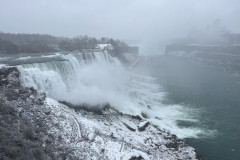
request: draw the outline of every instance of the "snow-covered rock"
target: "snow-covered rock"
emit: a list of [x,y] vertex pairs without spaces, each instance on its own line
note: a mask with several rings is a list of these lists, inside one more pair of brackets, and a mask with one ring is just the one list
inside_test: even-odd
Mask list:
[[4,67],[6,67],[6,65],[4,64],[0,64],[0,69]]

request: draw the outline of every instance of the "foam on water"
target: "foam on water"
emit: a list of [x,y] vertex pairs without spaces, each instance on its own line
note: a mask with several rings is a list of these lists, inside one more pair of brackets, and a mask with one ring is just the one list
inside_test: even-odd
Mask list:
[[124,113],[135,115],[139,115],[143,117],[157,125],[161,128],[171,132],[181,138],[190,137],[197,137],[197,135],[202,133],[202,130],[197,128],[181,128],[177,125],[177,121],[180,120],[196,122],[197,120],[190,116],[192,111],[185,107],[178,105],[166,105],[161,102],[164,100],[165,93],[161,91],[160,87],[153,78],[141,75],[134,74],[124,68],[118,60],[112,57],[106,52],[96,52],[92,53],[87,53],[56,54],[56,56],[60,56],[68,61],[57,61],[41,63],[25,64],[17,66],[20,71],[20,78],[23,84],[28,87],[33,87],[38,90],[42,90],[47,92],[48,96],[56,99],[60,101],[66,101],[75,105],[87,104],[91,106],[107,103]]
[[21,60],[25,60],[33,58],[30,56],[25,56],[24,57],[20,57],[17,59]]
[[136,115],[140,115],[144,114],[147,120],[152,122],[160,127],[161,129],[169,131],[174,134],[181,138],[192,137],[197,138],[199,134],[203,134],[204,130],[197,128],[182,128],[177,125],[177,121],[186,121],[195,123],[199,121],[192,115],[199,111],[188,108],[184,106],[176,105],[168,105],[161,103],[165,98],[166,93],[163,92],[160,85],[156,83],[154,78],[142,75],[130,74],[131,79],[130,82],[131,87],[129,87],[129,98],[132,104],[124,105],[130,107],[122,108],[124,107],[119,108],[120,111],[126,113]]

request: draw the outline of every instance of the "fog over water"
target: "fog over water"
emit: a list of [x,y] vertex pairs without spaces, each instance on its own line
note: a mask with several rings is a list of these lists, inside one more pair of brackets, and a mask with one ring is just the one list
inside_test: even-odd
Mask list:
[[215,19],[220,19],[227,28],[233,32],[240,32],[240,1],[236,0],[180,0],[119,0],[68,0],[53,0],[49,1],[45,0],[40,1],[22,0],[7,0],[9,1],[0,0],[0,31],[6,32],[23,33],[31,33],[50,34],[58,36],[62,36],[73,37],[79,35],[86,35],[97,37],[111,37],[126,40],[137,40],[142,43],[141,54],[160,54],[156,50],[162,49],[165,44],[171,39],[179,37],[183,37],[192,29],[200,29],[211,23]]

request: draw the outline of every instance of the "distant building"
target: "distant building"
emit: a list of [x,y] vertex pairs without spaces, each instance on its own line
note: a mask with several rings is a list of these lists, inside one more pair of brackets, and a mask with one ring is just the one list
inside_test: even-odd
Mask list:
[[110,44],[97,44],[96,47],[96,49],[107,50],[113,50],[114,49],[112,45]]

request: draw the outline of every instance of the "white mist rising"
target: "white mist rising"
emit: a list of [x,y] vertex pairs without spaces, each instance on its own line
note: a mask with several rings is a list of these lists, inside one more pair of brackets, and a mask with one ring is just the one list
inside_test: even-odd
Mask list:
[[74,105],[86,104],[91,106],[110,102],[114,105],[119,105],[124,99],[124,95],[122,91],[123,86],[125,81],[126,73],[121,64],[117,60],[112,58],[106,54],[103,57],[103,53],[95,53],[95,58],[94,63],[89,62],[94,60],[93,56],[85,62],[83,57],[78,57],[82,54],[68,55],[62,55],[64,59],[66,59],[69,61],[60,62],[58,61],[54,62],[38,63],[30,65],[26,64],[18,67],[21,72],[21,79],[25,86],[32,87],[38,90],[42,90],[47,92],[49,96],[61,101],[66,101]]
[[177,120],[196,121],[196,119],[192,118],[190,112],[194,112],[187,108],[179,105],[166,105],[162,103],[164,99],[165,94],[153,78],[144,75],[134,74],[133,71],[128,70],[116,59],[110,56],[109,54],[100,52],[95,52],[93,53],[73,53],[65,55],[59,54],[65,61],[57,61],[19,65],[18,68],[20,71],[20,79],[25,86],[34,88],[46,92],[48,96],[57,100],[67,102],[77,106],[84,104],[90,106],[101,107],[101,104],[109,103],[109,104],[120,112],[132,115],[138,115],[157,125],[162,129],[167,130],[181,138],[190,137],[196,137],[203,132],[201,129],[195,128],[182,128],[178,127]]

